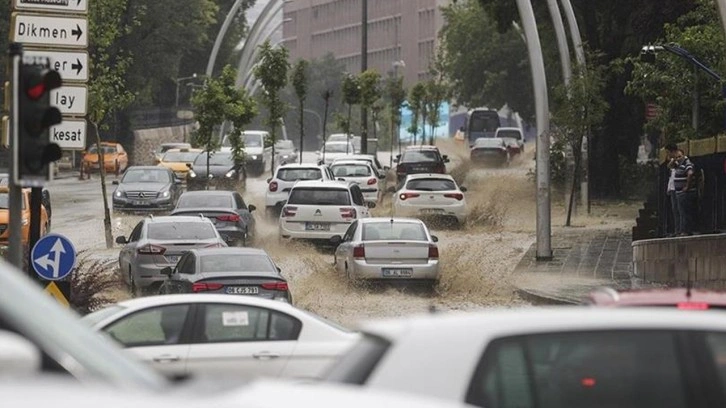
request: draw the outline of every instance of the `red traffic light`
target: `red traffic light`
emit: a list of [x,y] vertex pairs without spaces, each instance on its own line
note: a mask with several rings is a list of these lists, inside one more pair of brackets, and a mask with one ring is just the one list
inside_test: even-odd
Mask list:
[[27,95],[30,99],[35,100],[39,99],[45,92],[45,85],[44,83],[40,83],[27,89]]
[[62,79],[57,71],[45,69],[37,65],[23,66],[24,80],[24,88],[26,96],[31,100],[38,100],[51,90],[58,88],[62,85]]

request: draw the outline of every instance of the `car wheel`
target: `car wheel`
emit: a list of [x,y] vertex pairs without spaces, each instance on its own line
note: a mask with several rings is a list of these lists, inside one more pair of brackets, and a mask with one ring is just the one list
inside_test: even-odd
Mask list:
[[133,298],[138,297],[139,293],[139,291],[136,285],[131,268],[130,266],[129,268],[129,273],[128,271],[129,281],[129,289]]

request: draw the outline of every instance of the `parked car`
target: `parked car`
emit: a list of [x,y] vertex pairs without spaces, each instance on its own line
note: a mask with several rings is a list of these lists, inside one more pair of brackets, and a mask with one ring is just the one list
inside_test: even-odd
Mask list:
[[411,146],[406,148],[401,155],[397,155],[394,160],[397,164],[396,170],[397,182],[401,183],[408,174],[429,173],[433,173],[446,174],[446,164],[449,160],[447,155],[442,155],[436,146],[423,145],[421,146]]
[[208,248],[225,247],[226,243],[216,230],[211,220],[202,216],[191,217],[171,216],[153,217],[149,216],[143,219],[136,225],[128,237],[120,236],[116,238],[116,243],[124,245],[119,254],[119,270],[134,294],[142,294],[146,292],[157,293],[160,286],[167,277],[160,271],[166,267],[172,267],[176,265],[184,252],[196,248]]
[[721,312],[694,313],[660,308],[615,309],[572,306],[565,308],[530,308],[518,310],[487,310],[482,312],[433,314],[372,322],[361,326],[366,336],[329,371],[328,380],[366,386],[367,390],[383,389],[468,403],[479,407],[496,408],[518,406],[535,407],[712,407],[726,404],[723,374],[726,370],[726,330]]
[[227,151],[216,151],[218,152],[203,153],[198,155],[194,162],[190,166],[190,170],[187,177],[187,190],[200,190],[208,188],[212,190],[220,189],[225,190],[235,190],[244,189],[246,185],[246,173],[245,166],[241,163],[236,163],[231,152]]
[[347,142],[351,140],[354,136],[355,135],[350,135],[343,133],[334,133],[329,135],[326,141],[327,142]]
[[359,186],[352,183],[337,181],[299,181],[292,187],[288,200],[281,213],[279,221],[279,231],[282,238],[317,240],[327,243],[335,235],[343,235],[353,221],[370,216],[369,209],[375,207],[375,203],[366,203]]
[[479,138],[474,143],[470,152],[470,159],[472,163],[476,164],[491,165],[499,167],[508,165],[510,161],[510,152],[504,140],[500,138]]
[[202,153],[202,149],[169,149],[160,158],[158,166],[168,168],[174,172],[175,177],[181,180],[186,180],[190,169],[189,165],[193,163],[197,157]]
[[330,240],[336,246],[334,264],[338,273],[350,279],[378,280],[383,281],[411,281],[422,282],[432,286],[439,281],[439,259],[438,238],[430,234],[429,230],[421,220],[406,218],[369,218],[354,221],[343,236],[335,236]]
[[[259,175],[263,174],[267,165],[271,162],[272,152],[271,147],[265,147],[265,140],[270,137],[268,132],[252,130],[242,132],[241,138],[244,143],[245,162],[248,173]],[[231,142],[227,134],[222,141],[222,151],[231,152]]]
[[332,142],[326,142],[322,150],[316,152],[318,158],[317,160],[319,164],[324,164],[329,165],[337,158],[343,157],[355,154],[355,150],[353,144],[349,142]]
[[371,165],[363,161],[347,160],[338,160],[329,166],[336,180],[352,182],[360,186],[361,190],[366,201],[377,203],[380,197],[380,175]]
[[688,310],[726,309],[726,292],[705,289],[673,288],[630,290],[619,291],[607,287],[591,292],[585,301],[586,304],[602,307],[667,307]]
[[192,148],[191,144],[187,143],[182,143],[175,142],[171,143],[162,143],[159,148],[153,151],[152,152],[153,165],[157,165],[160,162],[161,158],[165,152],[171,149],[190,149]]
[[172,211],[171,216],[194,216],[203,215],[211,220],[222,238],[230,245],[239,245],[246,246],[255,241],[256,231],[256,222],[252,214],[257,208],[253,205],[247,205],[242,197],[237,191],[188,191],[183,193],[178,200],[176,208]]
[[[50,230],[52,219],[52,212],[51,195],[49,191],[46,187],[43,187],[41,194],[41,205],[45,208],[48,218],[48,230]],[[0,173],[0,186],[9,186],[9,173]]]
[[280,140],[275,143],[275,153],[276,159],[275,161],[277,165],[282,165],[290,163],[297,163],[299,158],[298,151],[291,140]]
[[[104,168],[106,172],[118,174],[122,173],[128,166],[128,155],[121,144],[114,142],[101,142],[101,153],[103,154]],[[99,161],[100,157],[98,145],[94,144],[87,149],[83,154],[82,163],[85,172],[96,171],[100,169]]]
[[494,137],[503,139],[511,156],[514,156],[524,152],[525,150],[525,140],[524,135],[521,129],[516,127],[501,127],[497,129]]
[[335,180],[328,166],[311,164],[285,164],[276,169],[274,177],[267,179],[268,187],[265,194],[266,208],[266,213],[269,218],[278,218],[282,208],[287,201],[290,190],[297,181],[320,180]]
[[[9,243],[10,232],[9,227],[10,218],[9,203],[9,187],[5,186],[0,186],[0,246],[7,246]],[[28,246],[30,242],[30,189],[22,189],[21,201],[22,199],[21,216],[21,241],[23,246]],[[41,202],[40,219],[40,236],[46,235],[50,229],[50,218],[43,204]]]
[[281,270],[264,250],[252,248],[207,248],[189,250],[183,254],[175,267],[165,267],[161,272],[169,277],[161,286],[159,290],[159,294],[188,293],[215,293],[237,295],[252,295],[275,300],[280,300],[292,303],[287,281],[281,274]]
[[275,377],[320,378],[327,369],[359,339],[359,335],[327,322],[311,313],[296,308],[287,303],[251,296],[235,296],[201,293],[144,297],[120,302],[84,317],[85,321],[96,329],[105,332],[143,361],[169,375],[191,374],[197,377],[212,375],[220,379],[229,378],[242,382],[258,376]]
[[112,196],[112,203],[114,212],[133,211],[139,212],[162,211],[171,211],[175,206],[181,191],[181,180],[175,178],[174,174],[170,169],[154,166],[131,166],[124,174],[120,181],[115,180],[111,183],[117,186]]
[[380,176],[382,176],[382,180],[386,180],[385,179],[386,174],[390,168],[381,164],[378,159],[376,155],[370,154],[355,154],[341,157],[333,160],[331,165],[336,163],[337,161],[344,160],[348,161],[349,160],[363,161],[367,162],[377,171]]
[[441,218],[461,225],[466,222],[469,212],[465,196],[466,187],[459,187],[453,177],[447,174],[411,174],[406,177],[399,190],[394,192],[393,203],[393,214],[400,216],[421,216]]

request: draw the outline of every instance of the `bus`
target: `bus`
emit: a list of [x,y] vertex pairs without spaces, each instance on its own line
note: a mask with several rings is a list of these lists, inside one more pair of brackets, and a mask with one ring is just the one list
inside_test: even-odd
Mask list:
[[496,131],[501,125],[502,127],[500,116],[496,110],[485,108],[478,108],[469,111],[467,115],[467,122],[463,130],[465,134],[465,137],[469,144],[469,147],[473,146],[476,139],[484,137],[494,137]]

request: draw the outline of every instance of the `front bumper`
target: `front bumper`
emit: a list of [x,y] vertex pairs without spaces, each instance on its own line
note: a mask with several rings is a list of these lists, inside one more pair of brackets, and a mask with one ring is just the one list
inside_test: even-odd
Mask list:
[[161,269],[168,266],[174,268],[175,264],[162,265],[152,264],[139,264],[135,270],[137,274],[134,278],[136,285],[141,288],[144,289],[151,287],[158,283],[159,285],[169,278],[161,273]]
[[[439,259],[429,259],[427,263],[423,264],[370,264],[365,260],[354,260],[349,266],[350,277],[356,279],[392,281],[411,280],[418,280],[433,281],[439,279]],[[403,277],[389,277],[383,275],[383,269],[406,269],[411,270],[411,275]]]
[[175,206],[171,197],[165,198],[159,198],[147,200],[134,200],[123,197],[119,197],[113,196],[113,211],[146,211],[150,212],[157,211],[169,211],[173,210]]

